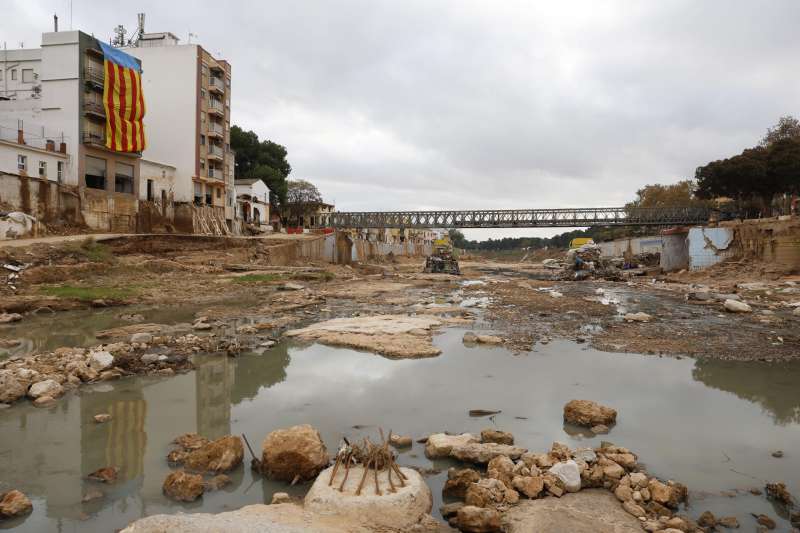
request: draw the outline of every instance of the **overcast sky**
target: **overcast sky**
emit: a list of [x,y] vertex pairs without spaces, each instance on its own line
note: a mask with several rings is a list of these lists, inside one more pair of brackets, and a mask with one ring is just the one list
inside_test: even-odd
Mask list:
[[[118,23],[133,31],[138,11],[146,12],[146,31],[173,31],[185,42],[190,31],[207,50],[231,61],[233,70],[232,122],[288,147],[293,177],[310,179],[339,210],[571,207],[624,204],[645,183],[677,181],[692,176],[697,166],[752,146],[781,115],[800,113],[800,0],[749,1],[513,1],[491,2],[404,0],[242,2],[73,0],[72,26],[107,40]],[[69,28],[69,0],[9,0],[4,0],[0,36],[10,48],[38,46],[41,32],[51,30],[53,12],[60,14],[62,28]],[[554,231],[487,232],[467,231],[471,238],[505,235],[543,235]]]

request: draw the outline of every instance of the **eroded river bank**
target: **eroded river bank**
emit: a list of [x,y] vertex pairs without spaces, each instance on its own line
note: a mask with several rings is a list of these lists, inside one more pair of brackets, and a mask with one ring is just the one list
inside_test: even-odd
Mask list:
[[[464,279],[418,275],[418,263],[354,268],[335,267],[331,276],[297,276],[294,269],[240,283],[227,271],[214,272],[218,293],[231,285],[234,295],[172,303],[142,299],[116,305],[32,315],[0,328],[5,353],[1,364],[33,367],[32,356],[64,347],[91,347],[138,360],[149,354],[148,364],[123,366],[119,375],[63,383],[66,392],[42,408],[23,398],[0,411],[0,493],[16,488],[32,499],[32,514],[0,522],[0,527],[24,531],[105,531],[122,528],[138,518],[161,513],[230,511],[249,504],[269,503],[278,491],[300,499],[311,486],[269,480],[243,465],[228,473],[233,483],[190,503],[173,502],[162,493],[162,481],[173,469],[165,460],[177,435],[195,432],[209,438],[245,434],[258,450],[265,435],[274,429],[307,423],[317,428],[332,455],[344,436],[354,442],[364,435],[377,439],[378,427],[417,439],[439,432],[479,434],[488,427],[512,433],[517,444],[533,451],[549,450],[554,440],[575,448],[598,447],[603,440],[635,451],[650,474],[684,483],[690,489],[685,513],[696,520],[708,509],[718,516],[734,516],[746,531],[757,527],[752,513],[772,516],[778,531],[792,531],[787,511],[760,494],[767,482],[783,481],[791,493],[800,493],[800,361],[791,357],[797,323],[788,309],[763,294],[764,307],[747,316],[727,314],[712,301],[699,304],[657,285],[596,282],[552,283],[520,270],[511,273],[467,268]],[[439,322],[429,332],[411,331],[412,352],[419,340],[427,357],[407,357],[380,342],[371,348],[357,339],[327,338],[299,341],[283,334],[330,319],[379,315],[421,316]],[[426,459],[423,443],[397,450],[398,464],[417,468],[433,491],[433,515],[439,519],[448,468],[463,465],[452,459]],[[620,415],[607,436],[564,424],[562,406],[577,397],[615,407]],[[117,482],[107,485],[86,479],[88,474],[109,465],[120,469]],[[468,331],[500,338],[498,346],[462,341]],[[628,312],[647,312],[650,322],[623,320]],[[500,412],[490,416],[469,416],[473,408]],[[95,414],[112,414],[111,421],[97,424]],[[729,335],[730,354],[722,348],[725,332]],[[740,353],[761,345],[759,354]],[[178,346],[175,338],[196,338]],[[92,492],[103,496],[82,502]]]

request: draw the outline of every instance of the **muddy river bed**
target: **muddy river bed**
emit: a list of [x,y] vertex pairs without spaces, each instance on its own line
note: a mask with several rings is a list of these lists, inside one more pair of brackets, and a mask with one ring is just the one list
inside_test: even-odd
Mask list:
[[[0,491],[15,487],[30,496],[35,510],[29,517],[0,524],[16,531],[111,531],[145,515],[182,512],[218,512],[270,501],[274,492],[286,491],[300,498],[309,485],[292,486],[263,479],[242,466],[230,474],[234,483],[191,504],[174,503],[162,495],[161,486],[170,469],[166,460],[172,438],[189,431],[213,438],[228,434],[245,434],[259,454],[263,438],[273,429],[307,422],[320,430],[330,452],[343,437],[378,436],[378,427],[418,438],[437,431],[476,432],[491,426],[514,433],[517,444],[536,451],[549,449],[554,440],[573,446],[598,446],[603,439],[632,449],[651,473],[683,482],[691,489],[689,514],[696,517],[703,511],[737,516],[745,531],[755,529],[751,513],[767,513],[778,519],[778,531],[790,531],[789,522],[763,497],[748,493],[768,481],[785,481],[791,493],[800,494],[800,363],[750,363],[609,353],[561,339],[516,355],[502,348],[469,347],[462,344],[463,329],[449,328],[436,335],[434,343],[443,350],[439,357],[395,361],[370,353],[323,346],[282,343],[260,354],[246,353],[237,357],[197,356],[195,371],[169,378],[144,377],[87,385],[50,408],[38,409],[27,403],[0,411]],[[609,435],[598,438],[562,424],[562,405],[574,398],[591,399],[618,409],[619,418]],[[455,463],[425,459],[423,445],[399,453],[399,463],[421,467],[434,494],[434,515],[438,513],[447,468]],[[86,480],[86,474],[105,466],[118,466],[121,476],[113,486]],[[493,418],[470,418],[469,409],[499,410]],[[96,424],[91,417],[106,412],[114,416],[109,423]],[[84,494],[100,490],[103,498],[82,504]],[[782,459],[771,456],[777,449],[784,452]]]

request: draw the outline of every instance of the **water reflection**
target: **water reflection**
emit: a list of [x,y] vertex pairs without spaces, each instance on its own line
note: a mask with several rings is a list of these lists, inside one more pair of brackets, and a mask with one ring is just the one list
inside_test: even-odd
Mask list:
[[[318,428],[330,450],[343,437],[376,436],[378,426],[416,437],[436,431],[475,432],[492,425],[514,433],[518,442],[534,450],[547,449],[555,439],[573,446],[597,445],[601,439],[623,444],[640,453],[651,472],[679,479],[695,490],[712,491],[755,484],[751,477],[785,480],[795,493],[800,487],[800,457],[790,454],[778,461],[769,455],[773,449],[789,450],[800,438],[800,425],[797,418],[798,392],[790,386],[798,380],[798,365],[751,365],[602,353],[568,342],[554,342],[526,356],[514,356],[502,349],[464,348],[459,330],[448,330],[434,340],[444,353],[439,357],[419,360],[390,360],[372,354],[315,345],[290,347],[283,343],[259,355],[196,357],[196,371],[170,378],[138,378],[94,385],[62,399],[54,408],[38,410],[26,404],[0,412],[0,489],[14,487],[24,491],[34,500],[34,515],[2,526],[16,525],[20,531],[109,531],[147,514],[183,512],[218,512],[269,500],[274,492],[287,490],[301,496],[307,486],[290,487],[254,476],[248,467],[232,472],[233,485],[187,505],[166,500],[160,488],[169,470],[165,457],[176,434],[195,431],[213,439],[227,433],[246,434],[255,447],[271,429],[306,422]],[[614,406],[621,413],[609,436],[596,437],[562,424],[562,405],[572,398],[589,398]],[[85,479],[88,473],[107,465],[120,468],[118,483],[105,486]],[[431,468],[418,444],[401,454],[400,463]],[[477,408],[503,411],[491,420],[470,418],[467,410]],[[437,507],[446,473],[428,477]],[[91,489],[105,492],[103,499],[81,504],[81,497]],[[104,411],[114,415],[111,422],[96,425],[92,417]]]
[[783,425],[800,423],[800,370],[800,362],[794,362],[778,364],[736,362],[713,360],[697,360],[692,373],[693,378],[712,388],[733,393],[738,397],[760,406],[773,417],[776,423]]

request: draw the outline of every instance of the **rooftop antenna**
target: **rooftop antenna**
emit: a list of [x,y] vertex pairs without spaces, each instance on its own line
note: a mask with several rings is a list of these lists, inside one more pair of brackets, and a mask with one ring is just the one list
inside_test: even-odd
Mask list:
[[191,41],[192,37],[198,38],[198,35],[191,32],[189,32],[188,35],[188,40],[187,44],[191,44]]
[[117,25],[114,30],[114,36],[111,41],[111,45],[115,47],[121,47],[125,46],[125,35],[128,31],[121,25]]
[[58,18],[57,14],[55,14],[53,15],[54,21],[54,32],[58,32]]
[[72,0],[69,0],[69,6],[70,22],[69,26],[71,31],[73,28],[73,19],[72,15],[73,11],[73,4]]

